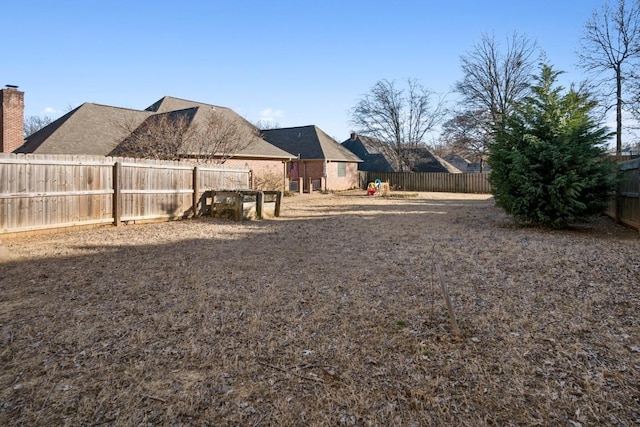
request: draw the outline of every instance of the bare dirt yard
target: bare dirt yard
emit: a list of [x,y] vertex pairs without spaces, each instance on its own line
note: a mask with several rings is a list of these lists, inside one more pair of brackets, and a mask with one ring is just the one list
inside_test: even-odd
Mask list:
[[[0,270],[0,425],[73,425],[412,426],[487,425],[628,426],[640,424],[640,234],[602,217],[590,224],[566,231],[517,227],[488,196],[422,193],[412,197],[369,197],[360,191],[329,195],[313,194],[285,198],[281,218],[237,223],[211,218],[5,239]],[[441,265],[460,330],[455,336],[435,266]]]

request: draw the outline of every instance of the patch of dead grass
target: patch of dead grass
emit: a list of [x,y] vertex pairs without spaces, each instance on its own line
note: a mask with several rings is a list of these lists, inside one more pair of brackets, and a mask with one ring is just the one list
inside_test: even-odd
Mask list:
[[[237,223],[208,219],[95,230],[9,240],[4,245],[12,258],[0,266],[0,423],[32,425],[183,425],[633,425],[640,422],[639,235],[604,218],[566,232],[517,227],[484,196],[420,193],[417,198],[380,198],[352,192],[334,195],[315,194],[285,198],[282,218],[264,221]],[[441,263],[463,336],[454,340],[434,264]]]

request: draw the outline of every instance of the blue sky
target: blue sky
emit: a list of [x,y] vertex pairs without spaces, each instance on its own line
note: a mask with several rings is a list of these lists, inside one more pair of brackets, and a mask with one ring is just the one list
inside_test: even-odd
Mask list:
[[566,72],[566,81],[579,81],[584,77],[576,65],[584,23],[605,0],[550,0],[346,1],[245,1],[241,0],[139,1],[41,1],[21,0],[2,5],[3,50],[0,85],[16,84],[25,92],[25,116],[46,115],[56,118],[72,107],[89,102],[142,110],[166,95],[233,108],[250,121],[272,120],[284,127],[315,124],[340,142],[347,139],[351,130],[349,110],[379,79],[417,78],[425,87],[440,93],[450,92],[461,76],[459,56],[471,50],[485,32],[502,40],[515,31],[537,41],[553,66]]

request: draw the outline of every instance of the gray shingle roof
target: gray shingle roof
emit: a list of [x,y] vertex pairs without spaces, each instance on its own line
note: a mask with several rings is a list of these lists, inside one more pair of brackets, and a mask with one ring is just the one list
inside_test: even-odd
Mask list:
[[[444,160],[455,167],[461,171],[465,173],[476,173],[480,172],[480,163],[473,162],[456,154],[450,153],[443,156]],[[491,168],[485,163],[483,163],[482,168],[484,172],[488,172]]]
[[145,111],[160,113],[165,113],[170,111],[181,110],[196,107],[211,107],[226,108],[224,107],[219,107],[211,104],[207,104],[173,97],[169,96],[165,96],[153,104],[145,109]]
[[[397,153],[386,144],[374,138],[362,135],[352,134],[351,138],[341,143],[344,147],[350,150],[364,160],[357,168],[362,171],[385,172],[397,172],[401,170],[400,165],[401,161]],[[426,147],[418,147],[411,150],[415,157],[412,172],[442,172],[459,173],[460,171],[444,160],[436,156]]]
[[[237,158],[241,157],[246,158],[275,158],[292,159],[296,156],[274,145],[269,143],[260,137],[259,131],[249,122],[229,108],[197,103],[190,103],[195,107],[196,111],[193,121],[197,126],[202,128],[206,127],[210,112],[214,111],[220,120],[226,120],[234,123],[238,125],[238,132],[248,141],[241,148],[233,153],[233,157]],[[172,107],[186,105],[190,101],[178,100],[174,98],[165,97],[161,109],[169,105]],[[184,147],[184,154],[196,155],[198,152],[191,147]]]
[[[143,111],[89,103],[83,104],[27,138],[26,143],[15,152],[22,153],[61,154],[110,155],[118,153],[117,147],[126,140],[128,136],[144,122],[156,114],[178,114],[189,117],[193,124],[198,125],[206,121],[207,111],[216,110],[223,119],[234,120],[243,128],[249,140],[246,146],[234,153],[233,157],[289,160],[296,156],[263,140],[253,125],[232,110],[227,108],[165,96]],[[189,147],[184,148],[185,155],[192,154]]]
[[395,172],[400,170],[400,162],[398,156],[389,146],[374,138],[356,134],[351,138],[343,142],[342,145],[364,160],[358,167],[359,170],[381,172]]
[[272,144],[305,160],[322,160],[352,162],[362,162],[360,158],[333,139],[320,129],[314,125],[307,126],[273,129],[265,130],[262,132],[265,139]]
[[84,103],[27,138],[25,144],[15,152],[21,153],[60,154],[107,155],[130,133],[130,129],[137,127],[153,113],[144,111],[134,110],[89,103]]
[[415,172],[439,172],[460,173],[460,171],[442,159],[436,156],[426,147],[419,147],[412,150],[415,156],[415,162],[412,171]]

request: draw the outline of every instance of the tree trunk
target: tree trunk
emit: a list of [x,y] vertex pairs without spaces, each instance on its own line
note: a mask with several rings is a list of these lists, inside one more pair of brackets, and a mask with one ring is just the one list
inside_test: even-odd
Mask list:
[[621,67],[619,64],[616,70],[616,111],[616,152],[617,156],[620,156],[622,151],[622,76]]

